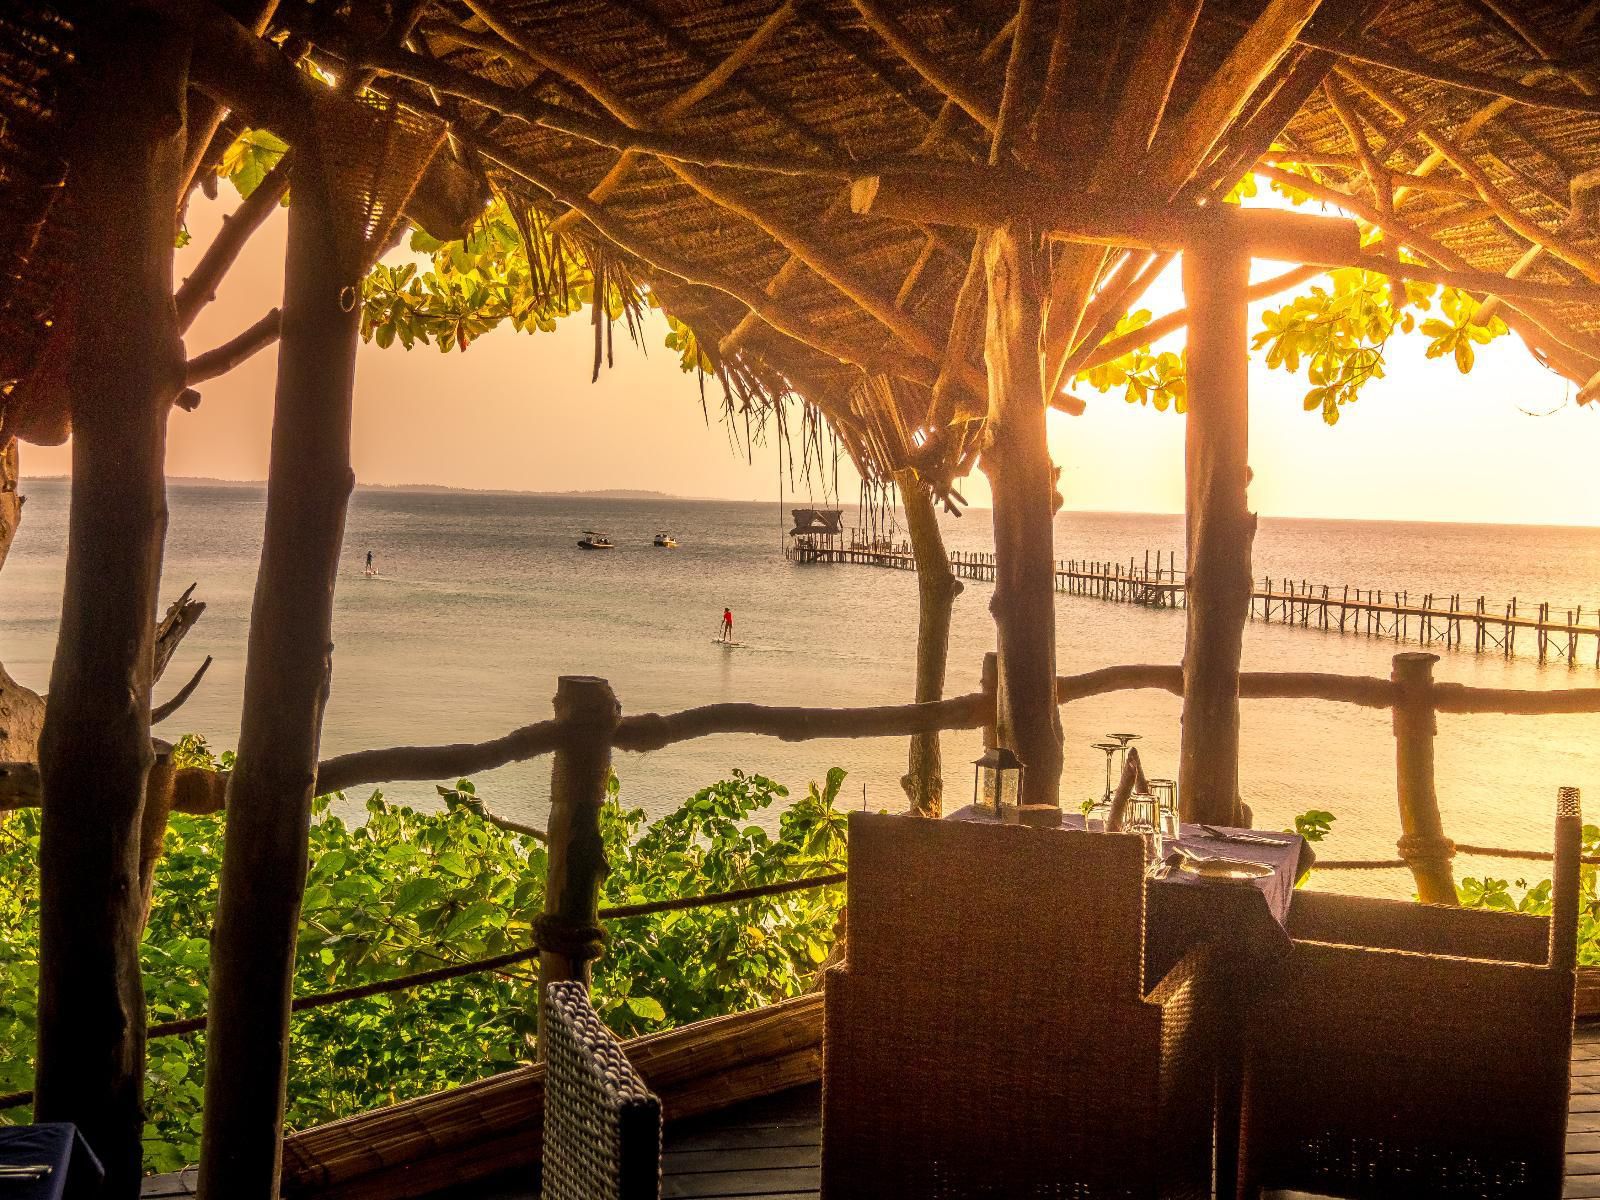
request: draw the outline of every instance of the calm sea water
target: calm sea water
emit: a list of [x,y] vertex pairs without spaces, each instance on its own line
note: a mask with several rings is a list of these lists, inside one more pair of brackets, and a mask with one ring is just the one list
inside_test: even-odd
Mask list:
[[[399,743],[479,740],[548,716],[557,675],[582,672],[610,678],[627,712],[664,711],[725,700],[814,705],[904,703],[912,688],[917,599],[913,574],[864,568],[790,565],[781,558],[782,523],[778,505],[360,489],[353,500],[336,608],[334,685],[323,737],[325,754]],[[1262,520],[1255,553],[1257,572],[1362,587],[1509,598],[1600,610],[1600,530],[1279,520]],[[1339,817],[1325,857],[1389,856],[1397,833],[1389,716],[1326,703],[1257,701],[1244,704],[1243,787],[1262,825],[1281,825],[1308,807],[1328,808]],[[1600,813],[1600,718],[1441,717],[1438,744],[1439,787],[1447,832],[1463,842],[1547,846],[1556,786],[1588,784],[1591,809]],[[253,487],[174,485],[163,600],[195,581],[208,607],[159,692],[168,696],[208,652],[217,660],[203,687],[162,733],[201,732],[222,749],[236,739],[248,616],[261,535],[265,492]],[[845,795],[854,804],[898,808],[905,747],[899,740],[790,743],[723,735],[616,762],[627,799],[656,814],[736,767],[767,774],[799,791],[835,764],[849,769]],[[0,580],[0,660],[22,683],[45,688],[57,624],[65,542],[66,484],[30,483],[24,525]],[[1058,599],[1059,669],[1068,673],[1119,662],[1177,662],[1183,642],[1182,614],[1063,596]],[[1130,693],[1066,706],[1067,796],[1088,797],[1103,785],[1103,757],[1089,746],[1111,730],[1138,731],[1151,774],[1176,774],[1179,701],[1163,693]],[[1246,668],[1387,674],[1393,642],[1254,623],[1246,631]],[[1058,556],[1121,559],[1182,546],[1180,517],[1061,513],[1055,530]],[[1600,671],[1447,651],[1437,674],[1463,683],[1534,688],[1600,686]],[[949,690],[975,689],[982,655],[993,643],[988,583],[968,583],[956,606]],[[548,793],[548,763],[511,766],[477,780],[490,807],[522,819],[542,820]],[[964,799],[977,735],[945,736],[951,799]],[[989,549],[988,512],[946,521],[951,548]],[[574,540],[587,527],[609,530],[618,547],[609,553],[579,552]],[[722,607],[733,608],[740,648],[712,644]],[[433,795],[430,785],[398,785],[390,794],[421,800]],[[652,548],[657,529],[675,532],[680,550]],[[380,578],[363,577],[366,550],[375,550]]]

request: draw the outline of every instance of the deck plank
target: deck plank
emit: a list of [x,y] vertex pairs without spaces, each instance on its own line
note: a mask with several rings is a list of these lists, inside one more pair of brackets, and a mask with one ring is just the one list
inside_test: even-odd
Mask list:
[[[663,1200],[817,1200],[820,1193],[820,1086],[810,1085],[666,1127],[663,1149]],[[1572,1090],[1567,1141],[1568,1161],[1563,1197],[1569,1200],[1600,1200],[1600,1022],[1579,1025],[1574,1037]],[[450,1200],[536,1200],[528,1181],[503,1181],[451,1192]],[[177,1200],[194,1195],[193,1169],[182,1174],[145,1179],[141,1200]]]

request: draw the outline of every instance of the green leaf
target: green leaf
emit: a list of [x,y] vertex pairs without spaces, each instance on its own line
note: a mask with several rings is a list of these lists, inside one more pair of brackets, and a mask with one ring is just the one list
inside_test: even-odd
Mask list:
[[666,1017],[665,1009],[656,999],[646,996],[628,996],[625,1001],[626,1008],[635,1015],[643,1019],[655,1021],[664,1021]]

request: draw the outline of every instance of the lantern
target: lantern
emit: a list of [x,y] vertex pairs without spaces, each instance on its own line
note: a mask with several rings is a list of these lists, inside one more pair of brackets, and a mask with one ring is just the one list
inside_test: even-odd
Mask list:
[[1021,803],[1023,764],[1009,748],[997,747],[988,749],[983,756],[974,761],[975,771],[973,804],[977,808],[1000,818],[1004,809],[1016,809]]

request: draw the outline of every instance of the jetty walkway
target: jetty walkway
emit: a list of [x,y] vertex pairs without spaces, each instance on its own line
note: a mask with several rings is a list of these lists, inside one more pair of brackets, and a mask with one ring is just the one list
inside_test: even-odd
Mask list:
[[[1502,603],[1455,594],[1412,597],[1411,593],[1265,577],[1252,590],[1250,619],[1443,647],[1512,657],[1519,652],[1535,654],[1539,663],[1563,661],[1574,667],[1590,660],[1600,669],[1600,611],[1586,615],[1582,608],[1557,610],[1548,603],[1525,604],[1516,598]],[[1185,607],[1188,575],[1176,566],[1175,552],[1146,552],[1142,562],[1135,558],[1122,562],[1065,559],[1056,563],[1055,582],[1057,592],[1149,607]],[[855,531],[834,540],[797,538],[786,547],[786,558],[799,563],[849,564],[915,571],[915,560],[908,543],[869,538]],[[950,569],[960,578],[993,582],[996,561],[990,552],[950,551]]]

